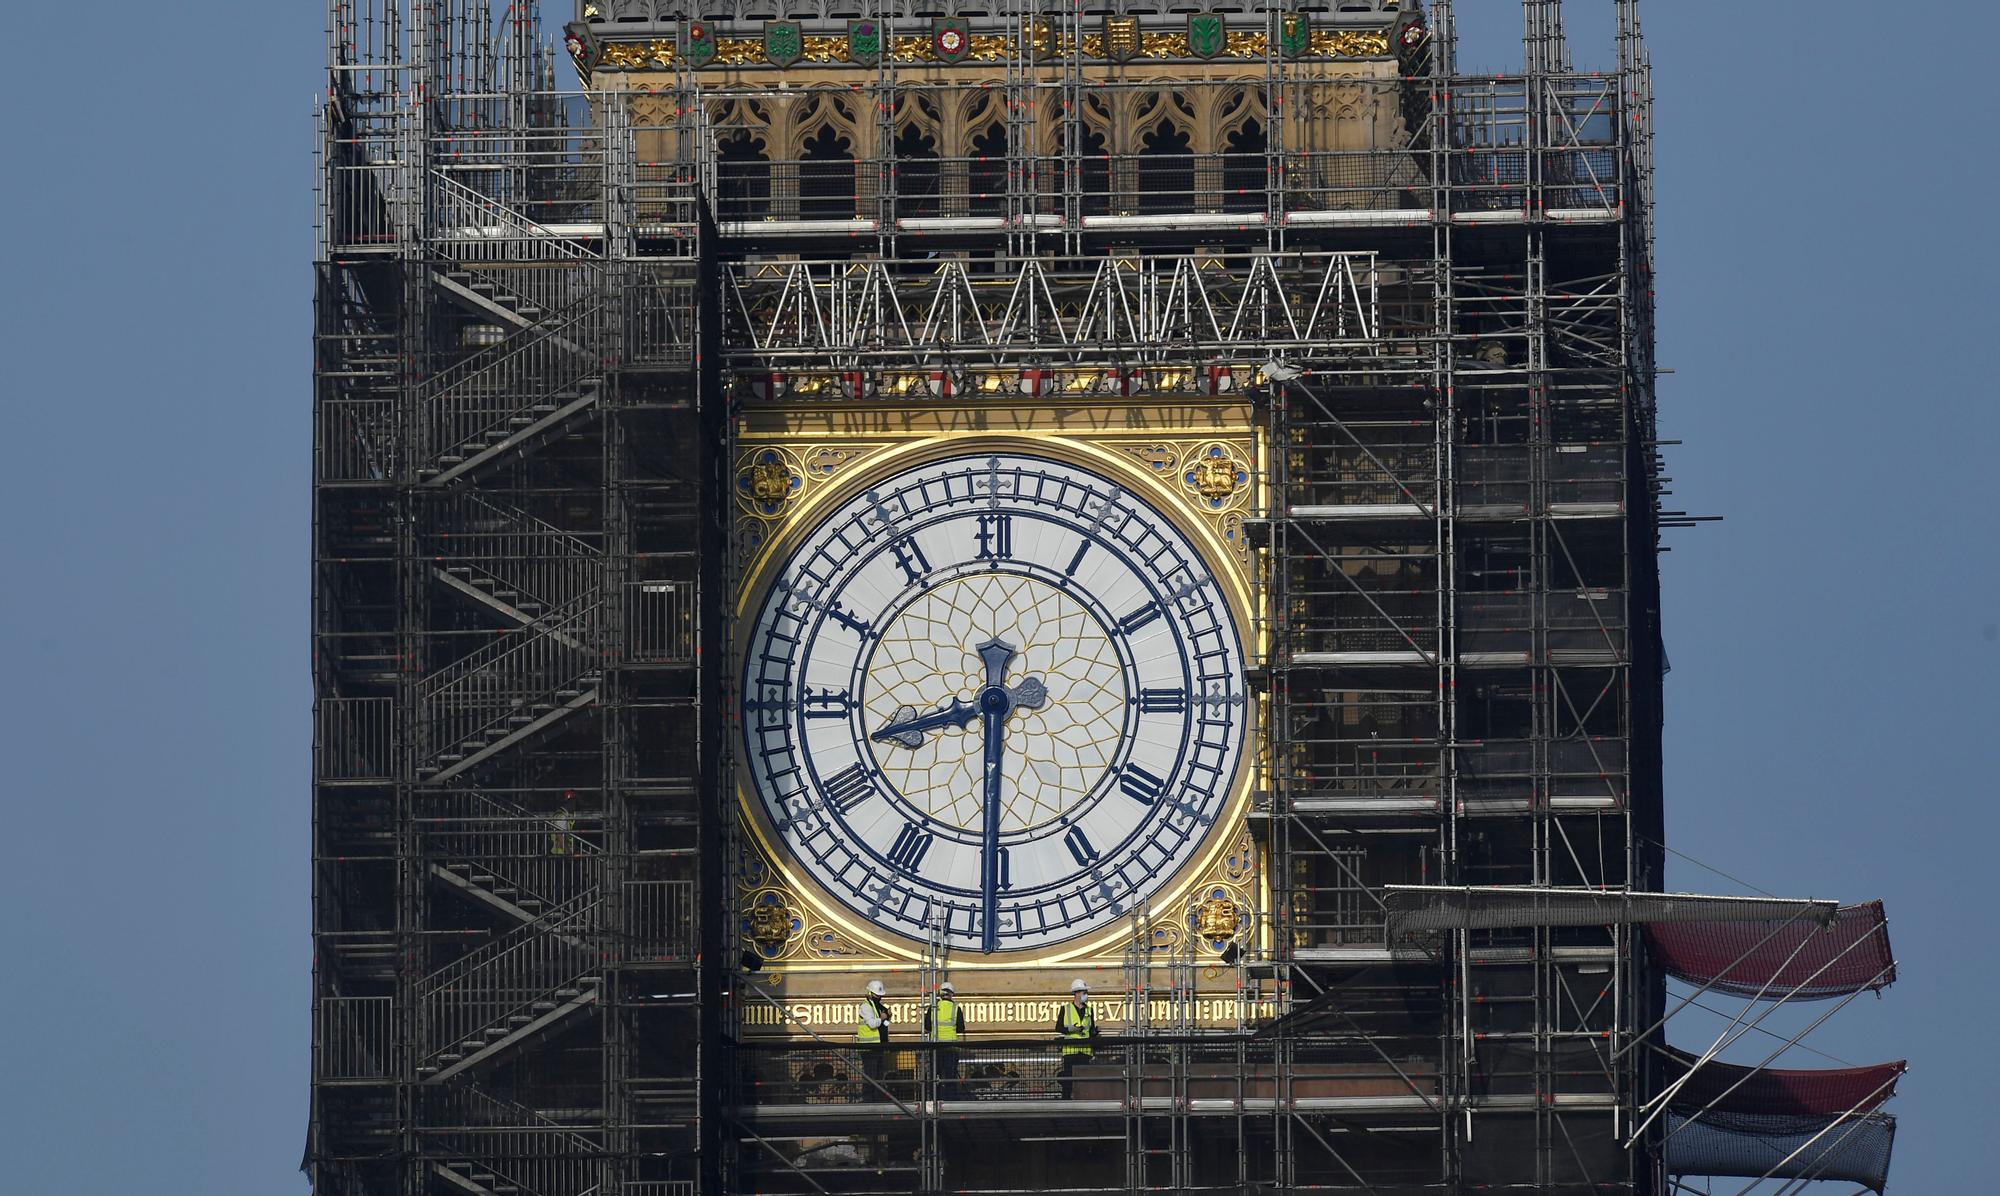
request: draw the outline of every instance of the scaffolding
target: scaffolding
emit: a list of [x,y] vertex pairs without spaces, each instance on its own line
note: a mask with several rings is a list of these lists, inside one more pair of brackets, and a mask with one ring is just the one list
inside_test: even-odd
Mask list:
[[[1854,1176],[1880,1189],[1890,1073],[1855,1075],[1823,1099],[1756,1087],[1663,1046],[1668,975],[1810,1000],[1789,955],[1736,980],[1704,974],[1687,940],[1654,939],[1663,875],[1658,535],[1666,527],[1653,387],[1650,78],[1634,0],[1618,0],[1615,68],[1575,70],[1555,0],[1525,0],[1519,74],[1460,77],[1450,0],[1218,5],[1195,15],[1127,0],[1096,9],[1020,0],[982,8],[581,2],[562,50],[542,44],[536,4],[329,0],[329,88],[319,109],[315,404],[314,1089],[307,1167],[325,1196],[670,1196],[699,1192],[1663,1192],[1685,1173]],[[1249,930],[1218,956],[1132,917],[1119,995],[1132,1016],[1066,1084],[1049,1038],[897,1041],[871,1071],[842,1032],[747,1033],[745,1011],[773,1005],[733,875],[730,625],[745,551],[734,520],[737,411],[756,404],[1122,402],[1139,395],[1246,401],[1263,425],[1262,505],[1239,526],[1259,564],[1254,686],[1267,732],[1249,827],[1271,887]],[[915,970],[922,1001],[951,973],[941,930]],[[1217,983],[1233,991],[1234,1017],[1195,1018]],[[784,73],[802,59],[839,80],[798,87]],[[1659,897],[1562,907],[1551,893]],[[557,86],[565,56],[586,89]]]
[[716,681],[700,650],[717,628],[702,617],[718,525],[699,504],[718,415],[701,403],[697,301],[705,263],[694,185],[684,177],[634,182],[629,112],[614,98],[559,92],[534,6],[337,0],[329,6],[329,87],[320,109],[315,342],[315,1090],[308,1162],[320,1192],[669,1193],[698,1191],[704,1074],[714,1068],[713,979],[698,964],[717,929],[698,903],[716,829],[696,796],[713,781]]

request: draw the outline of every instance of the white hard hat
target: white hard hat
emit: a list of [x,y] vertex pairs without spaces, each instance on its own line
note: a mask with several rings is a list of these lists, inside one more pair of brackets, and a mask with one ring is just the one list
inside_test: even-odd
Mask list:
[[938,992],[946,994],[954,994],[956,990],[954,984],[949,981],[944,981],[939,985]]
[[878,997],[883,997],[886,993],[886,989],[883,983],[879,979],[870,981],[867,986],[867,992],[871,995]]
[[1072,993],[1079,992],[1087,992],[1090,988],[1082,978],[1076,978],[1071,983],[1070,990]]

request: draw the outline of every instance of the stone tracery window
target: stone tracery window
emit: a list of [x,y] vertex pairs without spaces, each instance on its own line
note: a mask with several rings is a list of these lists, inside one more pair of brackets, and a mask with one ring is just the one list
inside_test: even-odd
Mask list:
[[1170,120],[1163,119],[1142,135],[1137,167],[1138,183],[1138,209],[1140,213],[1165,213],[1190,211],[1194,207],[1195,175],[1190,135]]
[[[856,214],[855,148],[858,136],[846,97],[823,92],[799,100],[791,122],[791,135],[797,158],[790,168],[795,174],[796,211],[802,219],[852,219]],[[788,198],[780,193],[780,203]]]
[[1265,208],[1268,165],[1266,154],[1268,143],[1263,125],[1254,118],[1246,120],[1226,138],[1223,144],[1221,176],[1223,209],[1227,211],[1260,211]]
[[732,99],[710,104],[708,116],[716,132],[716,218],[726,220],[756,219],[768,214],[771,191],[770,141],[770,113],[763,103],[750,99]]
[[972,136],[968,142],[967,189],[969,214],[989,216],[1005,214],[1007,207],[1009,142],[1007,129],[1002,123],[993,122]]
[[1077,185],[1082,215],[1102,215],[1110,210],[1110,161],[1104,135],[1083,120],[1071,120],[1065,127],[1070,168],[1078,173]]
[[822,128],[806,138],[801,147],[798,182],[799,212],[803,219],[846,219],[855,216],[855,165],[849,141],[830,128]]
[[897,211],[899,216],[935,216],[938,212],[939,188],[939,163],[935,139],[915,124],[906,124],[898,131],[893,147]]
[[896,133],[890,149],[899,217],[925,217],[938,215],[940,211],[940,122],[935,103],[926,93],[911,88],[898,94],[895,116]]
[[724,134],[718,141],[717,170],[717,218],[725,220],[751,219],[766,209],[770,196],[770,166],[760,141],[741,130]]

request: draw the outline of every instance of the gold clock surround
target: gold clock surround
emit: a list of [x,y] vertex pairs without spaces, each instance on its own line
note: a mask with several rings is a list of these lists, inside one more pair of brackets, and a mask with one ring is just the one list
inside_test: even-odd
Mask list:
[[[1262,446],[1247,404],[1211,399],[1152,401],[1118,409],[1026,404],[997,408],[935,404],[829,408],[814,404],[746,405],[739,418],[732,484],[737,491],[733,662],[741,662],[750,616],[763,602],[778,568],[820,519],[885,475],[951,456],[990,451],[1044,456],[1110,476],[1182,529],[1203,557],[1239,627],[1246,663],[1262,659],[1252,553],[1244,540],[1242,519],[1254,508],[1263,471]],[[811,990],[815,973],[847,977],[867,966],[890,972],[915,969],[924,958],[924,945],[860,921],[773,848],[771,829],[740,765],[733,778],[741,831],[734,869],[738,945]],[[1247,831],[1246,812],[1261,767],[1262,712],[1254,693],[1246,703],[1246,746],[1219,819],[1187,863],[1147,901],[1155,948],[1211,958],[1228,940],[1250,946],[1261,932],[1256,911],[1268,905],[1258,848]],[[1012,972],[1050,967],[1115,968],[1126,955],[1133,931],[1122,921],[1062,944],[986,955],[952,953],[953,974]],[[1223,905],[1238,914],[1228,934],[1220,934]]]

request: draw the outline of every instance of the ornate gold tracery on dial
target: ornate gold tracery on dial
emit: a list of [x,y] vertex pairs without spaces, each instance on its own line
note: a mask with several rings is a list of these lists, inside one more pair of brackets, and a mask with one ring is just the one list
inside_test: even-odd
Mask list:
[[[1120,663],[1103,625],[1073,598],[1053,586],[1012,575],[990,574],[955,579],[927,592],[898,615],[869,662],[866,710],[873,726],[891,722],[901,708],[934,704],[939,694],[970,695],[983,683],[979,660],[966,645],[964,629],[972,627],[1026,647],[1012,668],[1016,677],[1036,676],[1046,685],[1049,699],[1041,708],[1021,711],[1013,737],[1019,760],[1002,818],[1003,833],[1039,826],[1059,816],[1095,784],[1116,754],[1127,697]],[[943,728],[917,748],[876,754],[876,764],[902,794],[929,796],[931,817],[971,830],[980,823],[981,747],[975,728]]]

